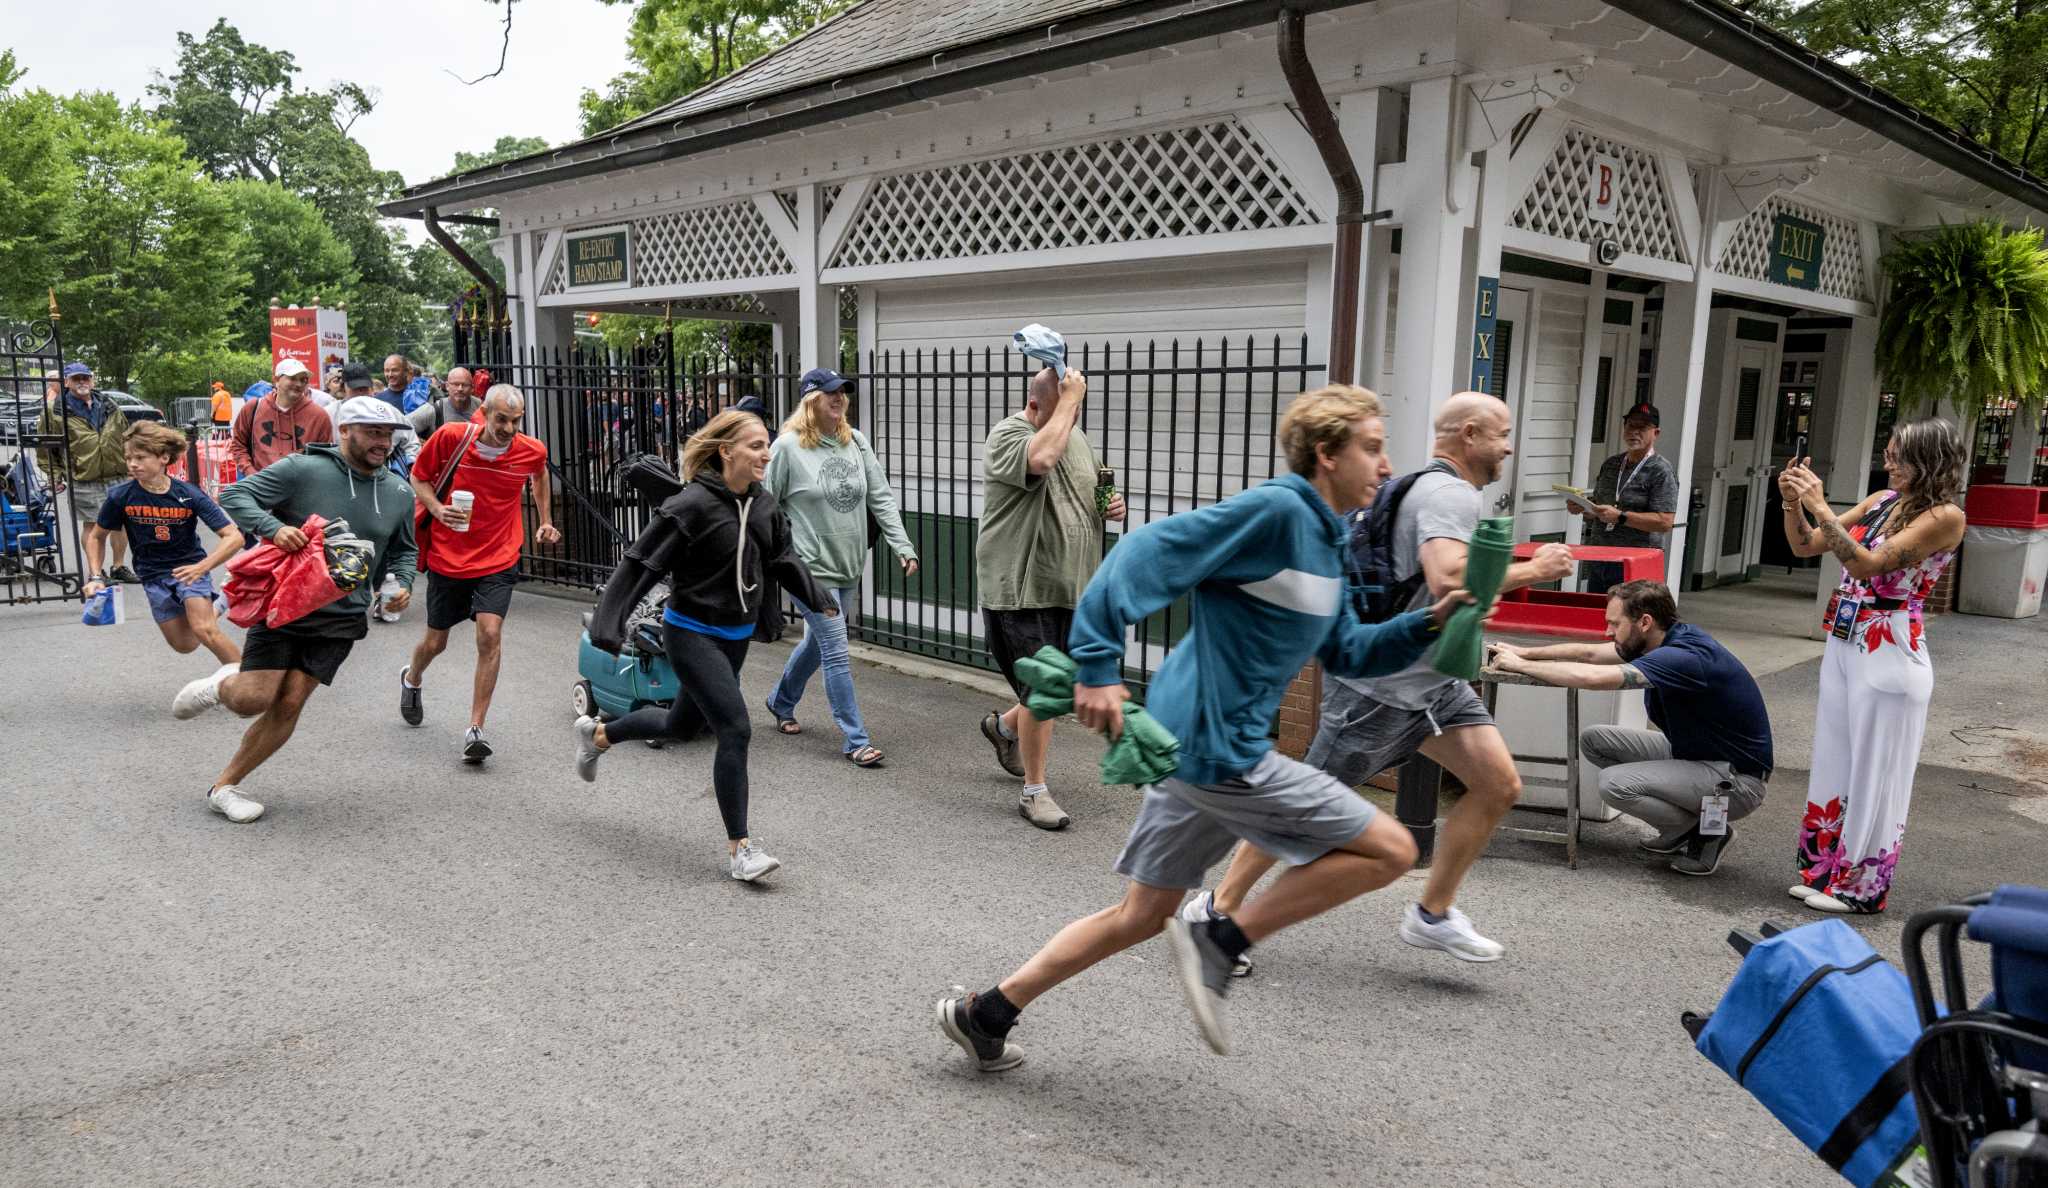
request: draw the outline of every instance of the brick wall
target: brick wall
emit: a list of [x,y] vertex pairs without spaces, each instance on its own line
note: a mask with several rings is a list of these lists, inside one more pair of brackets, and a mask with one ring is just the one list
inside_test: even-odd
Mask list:
[[1319,666],[1312,663],[1296,675],[1282,699],[1278,715],[1278,748],[1284,755],[1299,760],[1304,758],[1314,736],[1319,713],[1321,676]]

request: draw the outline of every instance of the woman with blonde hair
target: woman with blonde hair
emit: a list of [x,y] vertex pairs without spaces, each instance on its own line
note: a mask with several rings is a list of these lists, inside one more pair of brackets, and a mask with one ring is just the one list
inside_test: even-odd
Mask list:
[[[598,757],[619,741],[661,738],[689,741],[708,729],[718,739],[713,771],[715,797],[728,835],[730,877],[751,883],[782,865],[755,845],[750,836],[747,760],[751,729],[738,675],[746,657],[764,584],[770,575],[811,603],[828,606],[827,596],[793,549],[789,521],[759,482],[768,465],[769,439],[765,425],[749,414],[733,411],[714,418],[685,444],[681,469],[688,486],[661,504],[612,580],[630,585],[653,573],[665,574],[670,591],[662,622],[665,652],[679,679],[680,692],[671,707],[646,707],[607,723],[586,715],[576,722],[578,775],[594,782]],[[608,588],[601,610],[616,594]]]
[[1900,853],[1933,683],[1933,669],[1923,638],[1923,606],[1963,538],[1966,518],[1957,501],[1965,458],[1962,441],[1951,421],[1929,417],[1897,426],[1883,454],[1890,485],[1837,516],[1806,459],[1795,459],[1779,477],[1786,536],[1796,556],[1833,552],[1843,565],[1842,581],[1828,606],[1807,805],[1796,858],[1800,879],[1789,891],[1814,911],[1872,913],[1883,911]]
[[880,463],[863,434],[845,421],[853,382],[826,369],[815,369],[802,376],[802,399],[774,445],[764,482],[789,517],[798,554],[832,600],[823,604],[797,598],[806,621],[806,635],[787,660],[780,682],[766,704],[781,734],[792,735],[802,731],[793,713],[811,677],[822,667],[833,717],[844,738],[844,757],[861,767],[880,766],[884,757],[868,735],[856,698],[848,655],[846,610],[855,604],[855,588],[866,566],[870,516],[896,555],[906,576],[917,573],[918,559],[901,522],[896,499]]

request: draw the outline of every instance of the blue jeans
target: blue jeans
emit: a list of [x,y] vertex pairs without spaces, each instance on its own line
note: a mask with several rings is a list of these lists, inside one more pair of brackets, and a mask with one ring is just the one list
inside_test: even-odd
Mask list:
[[835,723],[845,736],[845,753],[853,753],[872,743],[860,714],[851,673],[847,639],[846,606],[854,605],[853,586],[829,589],[842,614],[831,618],[808,607],[792,596],[806,623],[806,635],[788,659],[781,678],[767,705],[778,718],[791,717],[810,679],[822,665],[825,676],[825,687]]

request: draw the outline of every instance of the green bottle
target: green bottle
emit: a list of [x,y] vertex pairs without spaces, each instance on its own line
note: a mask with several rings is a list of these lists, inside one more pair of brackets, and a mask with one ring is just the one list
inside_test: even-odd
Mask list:
[[1484,648],[1484,620],[1491,610],[1512,560],[1513,517],[1498,517],[1481,520],[1469,543],[1464,585],[1477,602],[1457,609],[1443,627],[1432,664],[1439,673],[1469,681],[1477,679],[1482,664]]

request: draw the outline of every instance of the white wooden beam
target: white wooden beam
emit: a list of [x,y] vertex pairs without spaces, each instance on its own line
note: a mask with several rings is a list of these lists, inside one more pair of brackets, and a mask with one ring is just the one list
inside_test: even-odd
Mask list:
[[821,269],[829,263],[844,237],[875,180],[872,175],[848,179],[843,185],[840,193],[827,213],[818,237],[818,258]]
[[539,298],[537,304],[543,307],[571,306],[598,309],[609,303],[639,304],[652,301],[678,301],[690,298],[750,293],[787,292],[797,288],[802,280],[795,273],[725,280],[602,290],[574,290]]
[[1239,119],[1264,146],[1314,208],[1320,222],[1329,223],[1335,218],[1337,200],[1334,185],[1313,141],[1294,114],[1283,105],[1272,105],[1239,114]]
[[[1607,270],[1595,269],[1586,290],[1584,331],[1581,347],[1580,376],[1577,398],[1570,485],[1586,488],[1592,473],[1592,433],[1601,346],[1605,330],[1604,316],[1609,276]],[[1570,514],[1567,504],[1567,541],[1576,544],[1582,540],[1583,518]],[[1614,394],[1610,387],[1610,404]],[[1611,380],[1619,382],[1616,374]]]
[[805,253],[798,223],[792,220],[773,192],[758,192],[750,196],[754,204],[787,257],[794,262]]
[[1291,248],[1328,248],[1330,232],[1327,226],[1311,225],[1254,231],[1007,253],[996,256],[970,257],[881,265],[823,269],[820,280],[829,285],[860,284],[950,276],[987,274],[1158,259],[1179,259],[1194,255],[1214,255]]

